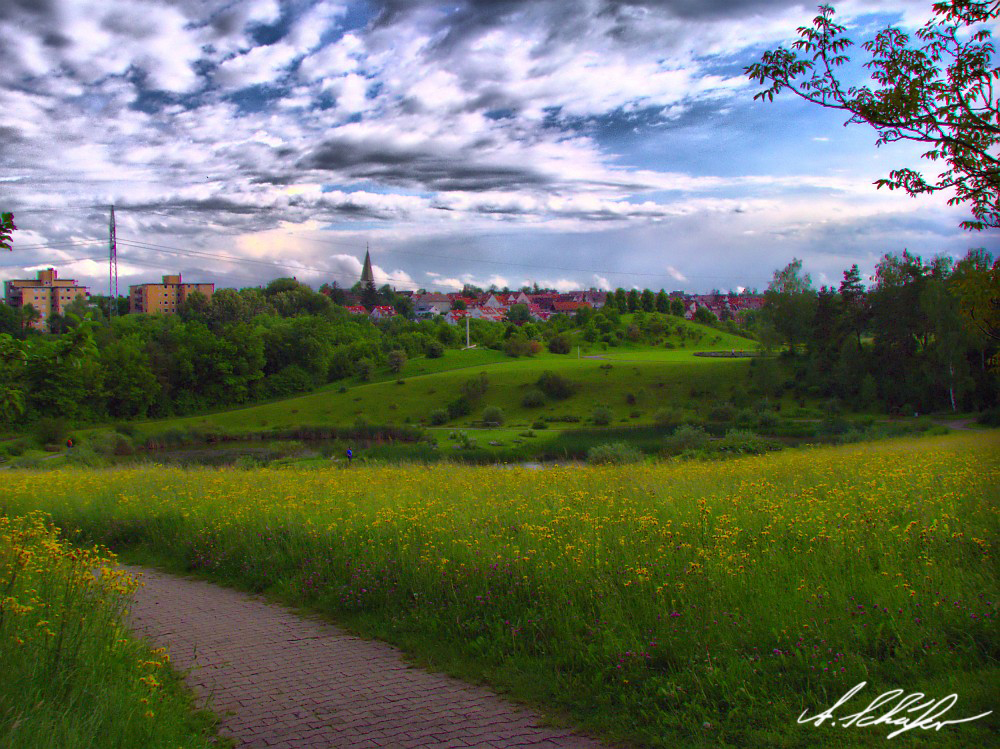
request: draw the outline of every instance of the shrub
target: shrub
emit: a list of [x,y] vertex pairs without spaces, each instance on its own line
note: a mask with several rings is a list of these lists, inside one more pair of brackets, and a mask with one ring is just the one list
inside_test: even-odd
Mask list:
[[427,357],[432,359],[444,357],[445,348],[442,343],[438,341],[432,340],[427,345],[425,351]]
[[65,441],[69,434],[69,425],[67,421],[60,417],[45,417],[38,420],[35,425],[33,430],[38,442],[42,444],[61,443]]
[[548,428],[548,425],[546,421],[540,419],[532,422],[532,429],[537,430],[543,430]]
[[674,427],[681,423],[683,419],[683,413],[680,409],[674,408],[661,408],[654,413],[653,422],[657,427],[666,428]]
[[488,425],[494,425],[499,426],[503,424],[505,420],[505,416],[503,410],[500,408],[495,406],[491,406],[484,409],[482,416],[482,420]]
[[709,435],[702,427],[691,425],[681,425],[665,440],[665,446],[668,452],[673,453],[679,453],[687,451],[703,449],[709,443]]
[[365,358],[360,358],[355,365],[355,372],[359,379],[365,381],[369,381],[374,371],[374,364],[371,359]]
[[529,408],[534,408],[542,406],[545,402],[545,396],[538,388],[532,388],[525,392],[521,401],[522,406]]
[[741,455],[757,455],[781,449],[780,443],[766,439],[749,430],[732,429],[728,431],[724,437],[714,445],[714,449],[719,452]]
[[558,334],[549,341],[548,346],[550,352],[556,354],[566,354],[570,353],[571,347],[571,342],[569,336],[565,334]]
[[486,373],[482,372],[478,377],[467,380],[460,387],[461,396],[467,399],[470,403],[476,401],[488,392],[489,380]]
[[509,356],[515,358],[522,356],[531,356],[534,352],[532,349],[531,342],[521,338],[512,337],[505,342],[503,348],[504,352]]
[[773,428],[779,424],[779,417],[772,411],[766,410],[760,412],[757,416],[757,426],[764,428]]
[[448,412],[444,409],[438,409],[432,410],[428,417],[431,424],[438,426],[444,424],[448,419]]
[[587,455],[587,461],[592,464],[617,465],[640,462],[643,458],[642,453],[634,447],[625,443],[619,442],[596,446],[589,449]]
[[736,409],[731,403],[723,403],[716,406],[709,411],[708,420],[716,422],[730,422],[734,420],[736,416]]
[[448,403],[447,408],[448,417],[454,419],[459,417],[468,415],[472,409],[472,405],[469,399],[464,395]]
[[540,376],[536,384],[541,391],[550,397],[557,400],[565,399],[569,397],[575,392],[576,388],[575,384],[558,374],[546,369]]
[[595,408],[592,414],[592,419],[595,425],[606,426],[611,422],[613,415],[609,408],[600,406]]
[[987,426],[1000,426],[1000,406],[996,406],[983,412],[977,417],[977,423]]

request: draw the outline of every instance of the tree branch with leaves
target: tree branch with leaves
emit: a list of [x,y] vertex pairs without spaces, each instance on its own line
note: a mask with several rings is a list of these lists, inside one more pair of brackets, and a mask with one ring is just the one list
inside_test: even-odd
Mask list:
[[17,229],[13,222],[13,214],[8,212],[0,213],[0,249],[5,249],[12,252],[12,232]]
[[904,140],[932,145],[921,157],[947,166],[937,177],[929,179],[911,168],[896,169],[874,183],[878,188],[902,189],[912,196],[950,190],[949,205],[969,204],[974,219],[961,222],[961,227],[971,230],[1000,227],[1000,103],[993,85],[1000,79],[1000,67],[993,66],[994,46],[988,24],[1000,18],[1000,1],[952,0],[933,4],[934,17],[915,32],[914,39],[897,28],[887,27],[861,46],[871,57],[864,65],[877,87],[844,85],[838,71],[851,60],[847,53],[853,42],[845,36],[846,28],[835,22],[835,8],[822,4],[811,26],[797,29],[799,38],[789,49],[781,48],[766,52],[759,62],[744,69],[750,79],[769,86],[753,98],[769,101],[786,89],[808,102],[851,114],[845,124],[868,124],[878,132],[877,146]]

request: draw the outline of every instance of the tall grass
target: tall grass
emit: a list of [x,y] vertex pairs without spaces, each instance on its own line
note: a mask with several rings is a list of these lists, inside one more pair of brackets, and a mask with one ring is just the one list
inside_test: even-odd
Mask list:
[[71,749],[77,747],[192,747],[218,745],[209,738],[207,718],[194,713],[170,671],[168,655],[162,650],[153,651],[131,638],[123,626],[124,609],[136,583],[114,565],[113,557],[96,549],[72,548],[39,513],[20,518],[0,517],[0,746],[12,749]]
[[[652,746],[882,745],[887,729],[797,725],[797,716],[829,707],[853,685],[868,681],[865,704],[887,688],[960,696],[951,718],[996,709],[998,595],[995,556],[1000,447],[996,435],[975,435],[794,451],[716,463],[653,464],[535,470],[449,466],[310,471],[129,470],[67,473],[54,485],[50,476],[11,472],[1,506],[12,512],[42,506],[85,538],[260,591],[267,589],[402,645],[421,658],[564,710],[578,723]],[[986,741],[998,724],[995,714],[977,722],[900,736],[893,745],[967,746]]]

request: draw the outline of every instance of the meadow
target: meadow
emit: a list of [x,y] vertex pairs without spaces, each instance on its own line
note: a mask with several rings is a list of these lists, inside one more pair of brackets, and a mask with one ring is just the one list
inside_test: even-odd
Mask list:
[[[884,744],[888,728],[797,724],[803,710],[816,715],[862,681],[868,683],[856,709],[890,688],[959,698],[948,718],[963,718],[997,708],[997,500],[1000,493],[1000,439],[994,432],[798,450],[721,462],[660,462],[617,467],[546,468],[435,466],[222,470],[155,467],[6,473],[0,512],[11,517],[39,509],[51,514],[76,544],[104,543],[129,559],[202,575],[327,614],[357,631],[397,643],[418,662],[491,684],[515,697],[546,707],[560,720],[643,746],[872,746]],[[912,731],[892,740],[899,746],[985,746],[1000,726],[996,715],[937,731]]]
[[114,555],[96,548],[72,547],[42,514],[32,512],[20,518],[0,514],[0,674],[0,746],[10,749],[72,749],[95,746],[161,748],[220,746],[213,729],[214,718],[192,710],[192,701],[169,666],[169,655],[162,649],[153,650],[134,639],[125,627],[125,608],[137,583],[118,567]]

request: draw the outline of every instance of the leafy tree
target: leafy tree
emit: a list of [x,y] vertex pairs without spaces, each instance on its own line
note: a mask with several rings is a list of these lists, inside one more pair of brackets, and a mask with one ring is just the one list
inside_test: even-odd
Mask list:
[[531,319],[528,305],[524,304],[514,304],[509,309],[507,313],[507,320],[512,323],[519,324],[527,323]]
[[6,333],[0,333],[0,424],[11,424],[17,421],[25,412],[25,366],[27,359],[24,343],[16,340],[10,335]]
[[802,274],[802,260],[794,259],[785,268],[774,272],[774,276],[765,293],[765,314],[770,324],[785,343],[789,346],[789,350],[794,353],[798,344],[802,343],[808,338],[810,322],[812,321],[816,295],[809,274]]
[[623,288],[619,287],[614,291],[614,305],[620,313],[624,313],[629,311],[628,309],[627,294]]
[[947,169],[935,180],[928,181],[912,168],[892,170],[888,178],[875,181],[877,188],[904,189],[910,196],[947,190],[953,191],[949,204],[969,204],[975,220],[961,222],[963,228],[977,230],[1000,226],[1000,160],[996,154],[1000,138],[1000,111],[993,83],[1000,75],[1000,69],[992,66],[993,45],[987,25],[1000,17],[1000,3],[971,0],[950,0],[933,4],[934,17],[915,33],[915,41],[897,28],[885,28],[862,47],[872,57],[864,66],[878,87],[844,85],[837,70],[849,62],[848,49],[854,44],[844,35],[846,28],[834,22],[835,9],[823,4],[810,27],[800,27],[791,51],[782,47],[764,54],[761,61],[744,69],[750,79],[769,86],[753,98],[770,101],[785,89],[814,104],[850,113],[846,124],[868,124],[878,132],[877,146],[903,140],[930,144],[922,158],[946,163]]
[[32,304],[28,303],[18,308],[21,329],[22,333],[26,331],[42,319],[41,312],[35,308]]
[[452,304],[452,309],[462,311],[466,310],[467,306],[466,302],[462,299],[456,299]]
[[670,314],[678,317],[682,317],[685,311],[684,304],[682,300],[678,298],[673,298],[670,303]]
[[101,351],[101,362],[106,374],[104,380],[108,414],[116,417],[145,417],[155,401],[159,389],[159,385],[151,369],[144,342],[139,334],[132,334],[124,338],[112,342]]
[[390,351],[387,357],[387,362],[391,371],[397,374],[401,372],[407,361],[407,356],[405,351],[396,349],[396,350]]
[[0,213],[0,249],[5,249],[12,252],[12,232],[17,229],[13,222],[13,214],[8,212]]
[[647,288],[642,291],[640,299],[640,305],[643,310],[647,312],[652,312],[655,308],[655,297],[652,291]]
[[628,291],[626,296],[627,312],[636,312],[639,308],[639,292],[634,288]]
[[706,325],[711,325],[718,322],[717,316],[705,306],[698,306],[696,310],[693,318],[695,322]]
[[657,312],[664,313],[670,313],[670,300],[665,291],[662,289],[656,294],[655,303],[655,308]]
[[968,323],[982,334],[994,340],[1000,340],[1000,257],[991,263],[991,256],[982,249],[973,250],[955,266],[954,273],[954,289],[960,303],[960,312]]

